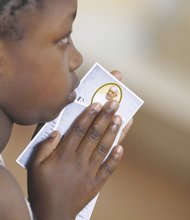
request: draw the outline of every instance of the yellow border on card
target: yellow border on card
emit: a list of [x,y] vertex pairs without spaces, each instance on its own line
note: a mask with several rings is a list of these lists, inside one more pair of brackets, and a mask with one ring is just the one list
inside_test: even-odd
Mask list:
[[119,88],[121,96],[119,100],[119,104],[121,101],[123,96],[123,92],[121,88],[118,84],[111,82],[109,83],[107,83],[98,88],[93,95],[91,101],[91,105],[93,102],[93,100],[96,94],[99,90],[105,86],[110,85],[114,85],[118,88]]

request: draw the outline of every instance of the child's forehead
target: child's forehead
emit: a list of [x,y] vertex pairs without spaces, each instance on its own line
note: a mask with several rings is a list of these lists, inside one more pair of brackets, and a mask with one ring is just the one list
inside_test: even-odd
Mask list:
[[57,26],[61,26],[67,21],[73,21],[76,15],[77,9],[77,1],[75,0],[57,0],[51,1],[53,0],[48,0],[44,8],[44,13],[42,14],[45,19],[44,18],[44,22],[48,22],[50,20],[55,22]]
[[64,13],[65,15],[69,15],[75,13],[77,10],[77,0],[57,0],[51,1],[53,0],[48,0],[46,1],[45,1],[44,5],[45,13],[47,16],[50,12],[51,14],[55,13],[55,10],[58,14],[57,15],[60,13]]
[[57,0],[51,1],[53,0],[47,0],[46,2],[45,0],[44,8],[37,13],[35,17],[31,23],[27,25],[28,27],[28,32],[29,36],[34,36],[35,34],[39,34],[58,30],[66,30],[66,31],[71,28],[72,24],[73,21],[76,15],[77,7],[77,1],[75,0]]

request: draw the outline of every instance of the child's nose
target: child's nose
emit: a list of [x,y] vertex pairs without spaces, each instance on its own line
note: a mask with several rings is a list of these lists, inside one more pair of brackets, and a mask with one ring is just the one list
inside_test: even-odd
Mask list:
[[70,71],[71,72],[72,72],[79,68],[83,61],[83,58],[81,54],[74,46],[74,44],[70,55],[69,65]]

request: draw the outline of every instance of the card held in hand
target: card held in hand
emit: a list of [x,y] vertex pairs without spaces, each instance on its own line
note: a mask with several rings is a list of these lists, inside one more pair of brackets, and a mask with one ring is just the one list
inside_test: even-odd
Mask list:
[[99,103],[104,104],[107,102],[111,100],[117,100],[120,104],[120,106],[116,114],[120,115],[125,123],[128,123],[129,121],[134,115],[137,111],[142,105],[144,103],[142,99],[141,99],[129,89],[121,82],[117,79],[110,73],[97,63],[96,63],[83,78],[80,83],[76,90],[77,96],[76,100],[75,101],[79,103],[84,103],[85,105],[89,105],[94,102],[101,102]]
[[[101,64],[96,63],[81,80],[79,85],[76,89],[77,96],[75,101],[64,108],[61,112],[58,117],[50,122],[46,123],[37,134],[17,159],[17,163],[21,165],[22,167],[27,168],[38,143],[46,139],[52,131],[57,130],[61,133],[63,138],[65,134],[71,126],[74,121],[82,112],[88,106],[92,103],[97,102],[104,104],[111,100],[116,100],[120,103],[119,108],[116,113],[122,117],[122,125],[117,135],[110,151],[116,146],[119,140],[122,130],[143,104],[143,100],[136,95],[121,82],[117,79],[100,65]],[[98,195],[96,197],[77,215],[76,220],[89,220],[93,211]]]

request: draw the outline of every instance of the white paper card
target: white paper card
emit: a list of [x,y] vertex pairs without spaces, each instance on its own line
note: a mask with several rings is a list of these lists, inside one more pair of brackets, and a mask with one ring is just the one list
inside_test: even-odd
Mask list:
[[[83,110],[89,105],[94,102],[99,102],[104,104],[108,101],[113,99],[117,100],[121,104],[116,114],[119,114],[122,118],[122,125],[113,144],[111,149],[117,144],[123,128],[135,114],[142,105],[144,101],[130,90],[122,83],[114,77],[100,65],[96,63],[83,78],[80,83],[76,90],[77,96],[76,100],[72,103],[64,108],[56,119],[50,122],[46,123],[18,158],[17,163],[26,168],[28,165],[38,143],[46,139],[53,130],[59,130],[63,137],[72,124],[76,117],[80,115]],[[76,220],[89,220],[93,211],[98,195],[96,197],[77,215]]]

